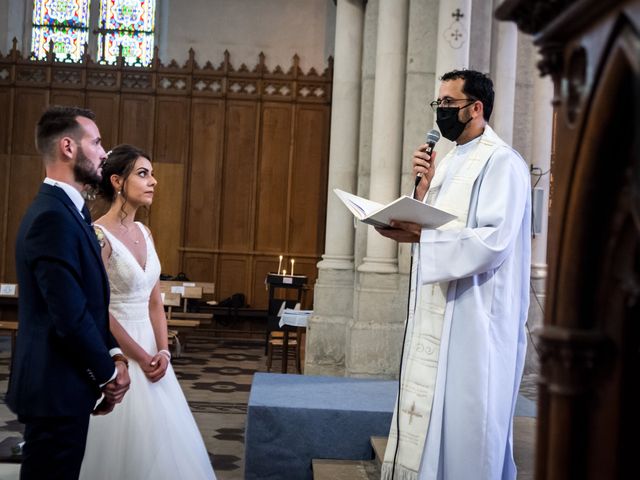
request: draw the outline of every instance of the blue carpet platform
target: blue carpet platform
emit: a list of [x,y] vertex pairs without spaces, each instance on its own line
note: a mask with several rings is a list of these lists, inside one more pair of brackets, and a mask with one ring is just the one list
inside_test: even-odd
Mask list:
[[248,405],[245,441],[245,478],[249,480],[262,479],[283,480],[312,479],[311,459],[372,459],[370,436],[388,436],[397,389],[397,381],[392,381],[316,376],[255,373]]
[[[247,412],[245,442],[245,479],[250,480],[312,480],[311,459],[372,459],[371,436],[388,436],[397,390],[397,381],[336,377],[256,373],[253,379]],[[519,395],[515,415],[536,417],[535,403]]]

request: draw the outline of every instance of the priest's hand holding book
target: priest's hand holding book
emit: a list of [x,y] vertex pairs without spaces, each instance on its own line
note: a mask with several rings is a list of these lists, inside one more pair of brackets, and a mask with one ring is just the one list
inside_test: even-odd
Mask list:
[[390,227],[375,227],[377,232],[386,237],[401,243],[416,243],[420,241],[422,226],[416,223],[405,221],[400,221],[392,220]]

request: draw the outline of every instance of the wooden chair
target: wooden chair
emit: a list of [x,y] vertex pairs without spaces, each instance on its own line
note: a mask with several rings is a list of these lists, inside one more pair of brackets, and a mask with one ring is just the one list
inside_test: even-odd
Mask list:
[[[282,361],[283,362],[288,362],[288,358],[283,358],[284,350],[284,331],[270,330],[267,346],[267,371],[270,371],[272,365],[274,354],[274,350],[279,350]],[[293,331],[285,324],[284,328],[288,328],[287,343],[288,356],[292,355],[295,359],[296,371],[301,374],[300,348],[301,334],[300,328]],[[277,314],[278,318],[282,316],[284,310],[288,302],[283,301]],[[301,304],[297,303],[294,308],[299,310]],[[283,363],[283,372],[286,370]]]
[[[267,372],[271,370],[275,350],[279,352],[282,362],[288,362],[289,358],[283,358],[284,348],[284,333],[279,331],[272,331],[268,342],[267,351],[267,359],[266,363],[267,367]],[[290,331],[288,334],[288,357],[294,356],[295,360],[296,371],[301,374],[300,343],[298,333],[294,331]]]
[[[179,307],[181,302],[180,294],[167,291],[162,291],[163,289],[161,285],[161,295],[163,304],[167,309],[167,322],[168,326],[171,326],[172,318],[172,311],[173,307]],[[182,352],[182,347],[179,336],[178,330],[170,329],[168,331],[168,338],[170,345],[174,347],[174,357],[179,358]]]

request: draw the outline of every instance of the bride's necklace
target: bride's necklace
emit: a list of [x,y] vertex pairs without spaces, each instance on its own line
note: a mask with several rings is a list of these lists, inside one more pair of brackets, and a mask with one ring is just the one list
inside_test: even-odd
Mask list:
[[124,226],[122,226],[122,230],[123,230],[125,235],[136,245],[137,245],[141,242],[140,241],[135,232],[135,231],[139,229],[128,228]]

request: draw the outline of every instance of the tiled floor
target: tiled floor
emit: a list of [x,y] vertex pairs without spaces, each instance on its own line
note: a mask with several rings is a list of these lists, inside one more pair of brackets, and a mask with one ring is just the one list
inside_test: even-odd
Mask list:
[[[186,350],[181,357],[173,360],[174,367],[202,434],[219,480],[240,480],[244,478],[244,434],[246,411],[253,374],[257,371],[266,371],[263,341],[259,340],[226,340],[205,330],[189,337]],[[8,438],[20,438],[22,427],[0,399],[0,442]],[[0,392],[3,396],[7,386],[9,358],[9,343],[0,337]],[[526,375],[520,393],[532,400],[536,400],[536,375]],[[16,465],[0,464],[0,480],[18,479]],[[533,450],[523,452],[532,459]],[[521,478],[531,478],[524,470]],[[279,368],[280,362],[276,361],[273,369]],[[532,445],[532,439],[527,437],[526,442]],[[293,360],[289,369],[293,372]]]

